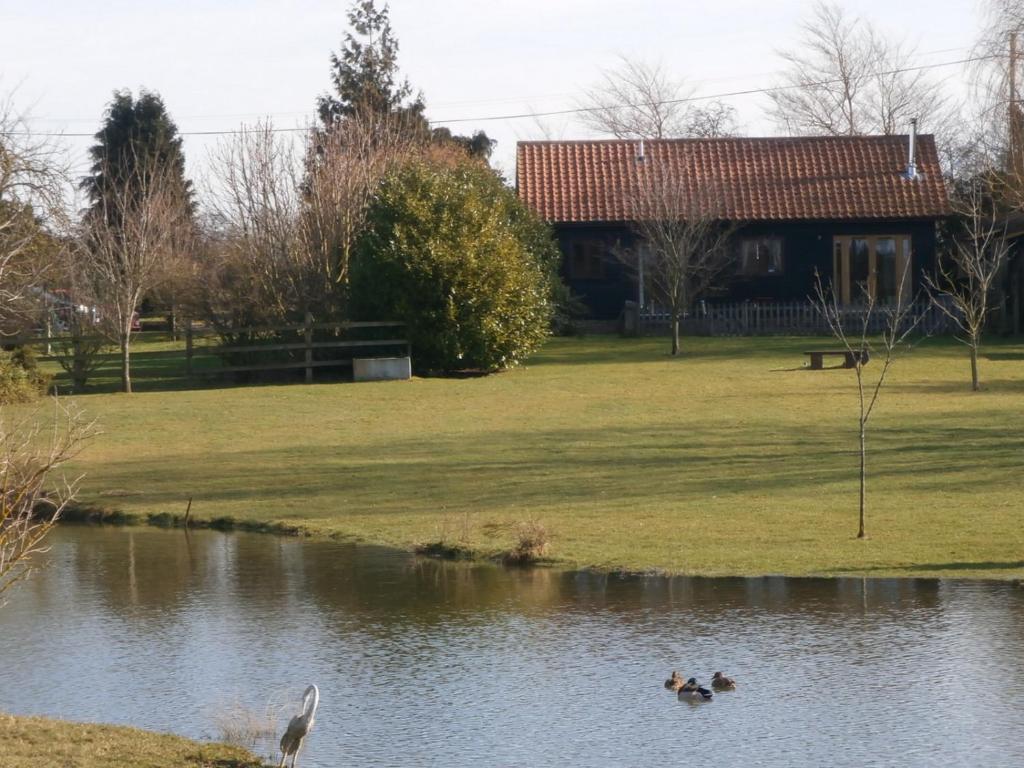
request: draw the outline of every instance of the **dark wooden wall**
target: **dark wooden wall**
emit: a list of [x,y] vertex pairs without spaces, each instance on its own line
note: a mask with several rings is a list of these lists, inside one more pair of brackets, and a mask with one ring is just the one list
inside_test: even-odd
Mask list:
[[[920,273],[934,266],[936,243],[936,226],[933,220],[904,220],[900,221],[844,222],[757,222],[744,225],[737,236],[777,236],[783,239],[784,271],[779,275],[752,277],[738,275],[735,267],[727,272],[728,278],[706,299],[729,301],[759,300],[766,301],[804,301],[813,293],[815,269],[827,280],[832,274],[833,237],[845,235],[909,235],[912,241],[914,290],[920,289]],[[615,249],[633,246],[634,239],[627,225],[613,223],[555,225],[556,236],[563,254],[562,276],[573,292],[582,298],[594,319],[614,319],[620,315],[625,301],[637,299],[636,275],[615,256]],[[599,244],[603,248],[605,264],[603,277],[597,279],[574,275],[571,262],[576,243]]]

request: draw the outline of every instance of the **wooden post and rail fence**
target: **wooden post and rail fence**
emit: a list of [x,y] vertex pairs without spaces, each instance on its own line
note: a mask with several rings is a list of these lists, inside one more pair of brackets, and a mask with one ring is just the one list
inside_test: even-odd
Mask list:
[[[184,350],[145,350],[145,360],[182,360],[182,374],[187,379],[237,373],[303,370],[305,383],[313,383],[316,369],[351,369],[353,359],[363,352],[372,357],[379,357],[385,349],[389,355],[411,355],[411,345],[405,333],[406,323],[392,321],[316,323],[308,312],[303,323],[231,329],[223,333],[210,327],[195,327],[192,322],[185,322]],[[51,335],[46,327],[42,336],[9,338],[5,343],[12,346],[28,346],[42,349],[40,360],[56,360],[62,355],[70,355],[70,346],[77,342],[100,340],[100,336],[78,337],[70,335]],[[222,343],[225,336],[250,340],[242,343]],[[112,362],[120,357],[116,352],[103,353]],[[203,365],[213,357],[219,358],[218,365]],[[201,343],[206,339],[216,339],[215,343]],[[355,336],[378,336],[374,338],[352,338]],[[63,348],[58,353],[53,347]]]

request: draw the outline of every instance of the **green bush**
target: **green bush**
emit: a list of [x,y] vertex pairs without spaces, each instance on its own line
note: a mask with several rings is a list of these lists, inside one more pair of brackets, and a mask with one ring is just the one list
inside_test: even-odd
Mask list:
[[418,370],[458,371],[463,370],[492,371],[515,365],[536,349],[550,331],[558,252],[548,228],[533,215],[488,167],[471,160],[428,160],[420,158],[406,164],[383,182],[368,213],[368,226],[357,245],[351,267],[350,301],[354,318],[366,320],[399,320],[407,323],[414,363]]
[[17,347],[11,351],[0,350],[0,404],[28,402],[37,398],[48,390],[51,378],[39,371],[34,354],[28,347]]

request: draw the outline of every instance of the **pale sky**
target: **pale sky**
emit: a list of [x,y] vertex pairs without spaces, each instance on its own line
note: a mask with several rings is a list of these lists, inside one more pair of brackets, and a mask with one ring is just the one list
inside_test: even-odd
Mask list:
[[[473,119],[448,125],[458,133],[482,129],[499,141],[493,162],[512,178],[517,139],[586,138],[589,134],[572,118],[482,120],[487,117],[577,107],[581,92],[622,54],[661,63],[674,75],[685,78],[699,95],[769,86],[781,64],[774,51],[788,46],[799,36],[799,21],[807,16],[811,0],[489,0],[392,0],[392,26],[400,44],[399,65],[414,87],[423,91],[431,120]],[[229,130],[268,115],[281,127],[297,126],[313,117],[316,96],[329,87],[329,54],[341,48],[349,0],[102,0],[0,0],[0,95],[15,89],[16,105],[31,112],[35,129],[94,134],[113,89],[145,87],[161,93],[181,132]],[[885,32],[918,44],[918,65],[966,58],[978,27],[979,0],[845,0],[844,7],[873,21]],[[765,96],[732,97],[747,135],[772,134],[775,128],[764,118]],[[186,136],[185,149],[190,174],[201,175],[214,137]],[[65,137],[76,171],[84,171],[88,138]],[[934,70],[937,76],[958,84],[963,73],[956,66]]]

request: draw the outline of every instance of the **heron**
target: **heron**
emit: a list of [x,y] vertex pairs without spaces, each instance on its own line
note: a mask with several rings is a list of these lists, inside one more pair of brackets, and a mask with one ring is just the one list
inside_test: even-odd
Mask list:
[[284,734],[281,739],[280,744],[282,755],[278,768],[284,768],[288,756],[292,756],[291,768],[295,768],[297,756],[303,741],[314,725],[316,711],[319,703],[319,690],[315,684],[310,684],[304,692],[301,713],[291,718]]

